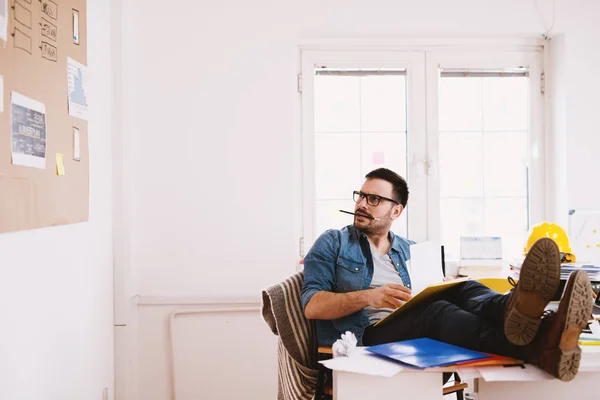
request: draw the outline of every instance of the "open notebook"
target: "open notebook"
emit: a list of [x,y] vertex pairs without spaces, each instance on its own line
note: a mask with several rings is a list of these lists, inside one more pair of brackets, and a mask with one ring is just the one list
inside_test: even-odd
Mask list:
[[450,288],[469,279],[467,278],[461,278],[455,280],[431,285],[422,290],[401,306],[397,308],[391,313],[376,323],[375,326],[388,322],[392,319],[397,317],[401,314],[411,309],[425,301],[430,299],[435,296]]
[[463,278],[447,282],[443,282],[442,254],[440,244],[435,242],[425,242],[416,244],[410,246],[410,271],[413,297],[390,314],[376,323],[375,326],[382,324],[396,317],[400,314],[412,308],[450,288],[468,279],[469,278]]

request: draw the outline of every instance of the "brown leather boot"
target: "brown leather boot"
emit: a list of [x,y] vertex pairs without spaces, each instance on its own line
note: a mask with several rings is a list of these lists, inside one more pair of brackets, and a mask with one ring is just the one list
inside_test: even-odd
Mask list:
[[591,293],[592,289],[588,274],[584,271],[578,270],[570,275],[557,311],[549,316],[544,318],[543,325],[540,329],[539,338],[533,346],[538,357],[533,357],[530,361],[554,376],[564,381],[571,381],[578,372],[581,358],[581,349],[578,344],[579,337],[592,315],[593,301]]
[[515,289],[511,292],[505,306],[504,319],[504,334],[510,342],[517,345],[525,345],[530,343],[536,335],[545,309],[557,291],[560,283],[560,252],[555,242],[548,238],[542,238],[535,242],[529,251],[522,265],[518,282]]

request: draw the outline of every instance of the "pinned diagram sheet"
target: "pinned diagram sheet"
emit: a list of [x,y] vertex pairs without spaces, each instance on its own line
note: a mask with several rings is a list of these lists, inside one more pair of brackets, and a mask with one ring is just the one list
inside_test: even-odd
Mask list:
[[46,137],[47,133],[46,122],[46,112],[44,104],[16,92],[12,92],[11,101],[11,138],[12,160],[13,164],[44,169],[46,160]]
[[71,58],[67,57],[68,98],[69,115],[85,120],[88,120],[87,83],[87,67]]

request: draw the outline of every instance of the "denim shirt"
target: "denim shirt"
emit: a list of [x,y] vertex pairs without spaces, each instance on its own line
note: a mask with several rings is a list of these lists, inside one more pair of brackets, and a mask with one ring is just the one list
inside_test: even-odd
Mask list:
[[[340,230],[328,230],[319,237],[305,257],[304,262],[304,281],[301,294],[301,302],[304,309],[314,294],[320,291],[340,293],[369,289],[373,275],[373,262],[370,247],[367,236],[352,225],[348,225]],[[353,332],[361,346],[364,331],[369,325],[369,320],[365,309],[335,320],[315,320],[319,345],[331,345],[347,331]],[[409,272],[406,263],[410,258],[410,245],[416,243],[389,232],[391,247],[388,253],[405,285],[411,287]]]

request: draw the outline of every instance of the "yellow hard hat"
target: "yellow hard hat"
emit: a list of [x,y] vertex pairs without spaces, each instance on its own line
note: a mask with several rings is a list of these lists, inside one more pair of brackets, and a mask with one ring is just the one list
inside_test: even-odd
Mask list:
[[576,261],[576,257],[572,252],[567,234],[563,228],[556,224],[548,222],[543,222],[532,227],[528,232],[528,236],[524,250],[524,254],[527,254],[532,245],[541,238],[551,238],[557,245],[562,257],[562,262],[571,263]]

